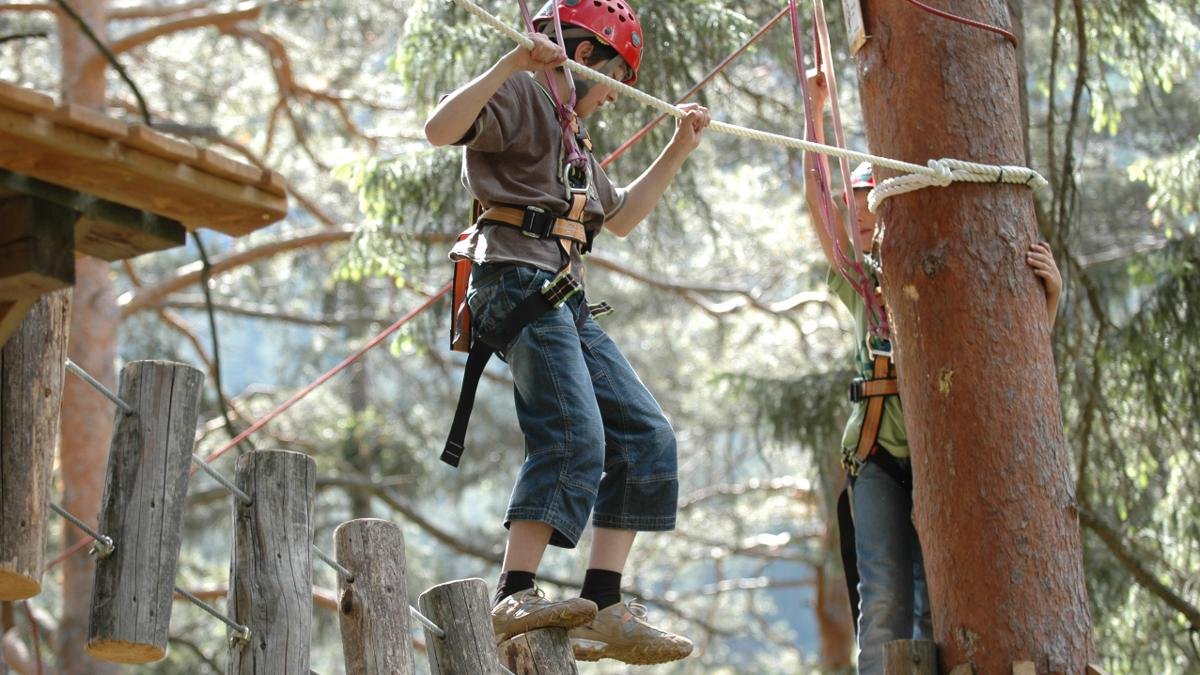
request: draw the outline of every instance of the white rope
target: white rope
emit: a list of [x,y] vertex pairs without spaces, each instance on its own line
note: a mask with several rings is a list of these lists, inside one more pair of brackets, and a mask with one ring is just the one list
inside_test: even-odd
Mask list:
[[[869,208],[873,213],[879,204],[889,197],[930,186],[945,186],[953,182],[1001,183],[1025,185],[1038,189],[1048,187],[1048,182],[1037,172],[1026,167],[990,165],[951,159],[930,160],[926,166],[878,156],[713,120],[708,128],[716,132],[775,145],[813,152],[860,162],[870,162],[872,166],[889,168],[906,174],[884,181],[872,191],[868,200]],[[677,119],[685,116],[684,110],[569,59],[563,64],[574,73],[603,84],[653,109]],[[532,40],[469,0],[452,0],[456,4],[526,49],[533,48]]]

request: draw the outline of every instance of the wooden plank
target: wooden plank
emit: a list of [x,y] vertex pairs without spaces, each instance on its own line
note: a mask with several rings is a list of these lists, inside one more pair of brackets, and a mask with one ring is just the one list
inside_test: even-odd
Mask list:
[[40,114],[49,113],[54,110],[54,99],[49,95],[6,82],[0,81],[0,107],[6,108],[26,113]]
[[264,179],[263,170],[245,163],[237,161],[221,153],[210,148],[200,149],[197,165],[210,173],[241,183],[251,185],[257,184]]
[[309,672],[309,646],[312,622],[312,573],[311,550],[313,536],[312,501],[315,485],[315,461],[301,453],[274,450],[250,452],[238,459],[235,484],[254,500],[248,506],[235,499],[235,527],[227,608],[234,620],[251,630],[249,644],[231,640],[227,655],[227,675],[251,675],[304,674]]
[[499,645],[498,649],[500,662],[516,675],[577,675],[578,671],[566,628],[547,628],[528,632],[509,639]]
[[933,641],[925,640],[894,640],[884,644],[884,675],[937,675],[938,671],[936,645]]
[[430,668],[433,675],[494,675],[498,669],[498,657],[490,617],[491,604],[488,597],[486,584],[482,579],[472,578],[444,583],[430,588],[419,596],[418,601],[420,611],[445,632],[445,638],[439,638],[425,627],[425,635]]
[[1096,664],[1087,664],[1085,671],[1085,675],[1107,675],[1107,672],[1100,666]]
[[0,236],[0,300],[23,300],[34,299],[47,292],[70,286],[74,281],[74,223],[76,216],[74,211],[54,203],[26,196],[8,199],[0,204],[0,223],[5,224]]
[[334,532],[337,561],[353,574],[353,583],[339,575],[339,616],[346,672],[361,675],[412,675],[415,671],[410,628],[404,543],[401,529],[391,522],[378,519],[357,519],[341,524]]
[[965,663],[954,667],[951,671],[949,675],[974,675],[974,668],[970,663]]
[[0,187],[58,204],[88,216],[75,222],[74,247],[78,252],[110,261],[134,257],[138,255],[182,245],[186,237],[186,229],[178,222],[23,175],[0,169]]
[[99,530],[117,542],[113,554],[96,562],[86,651],[95,658],[116,663],[141,664],[160,660],[166,656],[175,577],[181,542],[181,525],[186,503],[190,463],[204,379],[202,371],[186,364],[163,361],[135,361],[123,368],[117,395],[137,411],[132,414],[117,414],[99,520]]
[[1037,670],[1033,661],[1019,661],[1012,664],[1012,675],[1037,675]]
[[47,519],[54,454],[57,443],[69,319],[70,292],[63,290],[43,297],[35,302],[17,331],[0,349],[0,552],[0,600],[11,601],[32,597],[40,593],[47,534]]
[[116,139],[124,139],[129,133],[129,125],[122,121],[109,117],[98,111],[84,106],[72,103],[68,103],[59,106],[54,112],[53,119],[67,126],[102,137]]
[[272,194],[282,197],[286,197],[287,193],[287,185],[286,180],[283,175],[277,172],[268,170],[264,173],[262,181],[258,185],[263,189]]
[[196,162],[199,158],[199,151],[194,145],[157,131],[143,124],[132,124],[129,128],[125,144],[145,151],[153,155],[167,159],[183,162]]
[[287,200],[256,186],[243,185],[194,167],[62,125],[56,125],[50,120],[0,108],[0,167],[114,202],[176,220],[190,227],[205,227],[236,236],[241,236],[283,218],[287,212]]

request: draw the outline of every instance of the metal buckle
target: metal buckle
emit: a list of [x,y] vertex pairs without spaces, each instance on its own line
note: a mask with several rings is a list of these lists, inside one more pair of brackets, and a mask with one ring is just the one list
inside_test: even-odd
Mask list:
[[592,183],[592,170],[591,163],[589,160],[582,169],[577,168],[573,166],[568,162],[563,163],[562,181],[567,190],[568,198],[573,194],[582,193],[586,194],[589,190]]
[[[879,356],[883,356],[890,359],[893,357],[893,349],[891,341],[883,338],[874,338],[878,342],[873,342],[873,337],[868,333],[865,337],[864,341],[867,352],[872,359]],[[875,344],[879,345],[877,348]]]
[[863,386],[867,379],[860,377],[852,379],[849,385],[849,398],[851,403],[858,403],[865,399],[863,392]]
[[540,239],[551,235],[557,217],[546,210],[536,206],[527,206],[524,211],[521,233],[525,236]]

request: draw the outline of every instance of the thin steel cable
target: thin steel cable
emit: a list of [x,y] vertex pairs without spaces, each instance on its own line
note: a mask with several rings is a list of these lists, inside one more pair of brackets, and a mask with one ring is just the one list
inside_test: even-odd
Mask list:
[[409,605],[411,615],[421,623],[437,637],[441,639],[444,639],[446,635],[444,630],[438,626],[430,619],[422,614],[418,609],[411,605]]
[[243,641],[248,641],[250,637],[250,631],[249,627],[238,623],[188,591],[178,585],[174,585],[174,590],[191,602],[212,616],[223,622],[237,633],[236,638]]
[[95,389],[113,402],[124,411],[126,415],[130,415],[135,412],[134,408],[124,401],[101,382],[92,376],[70,359],[66,359],[66,366],[68,370],[83,380]]
[[211,466],[195,453],[192,454],[193,462],[204,472],[240,499],[244,505],[249,505],[253,503],[252,498],[246,493],[239,488],[231,481]]
[[312,550],[319,558],[333,569],[349,583],[353,583],[355,579],[354,575],[346,568],[314,544],[312,544]]
[[62,517],[70,522],[82,531],[91,537],[95,542],[95,546],[94,550],[97,556],[102,559],[111,555],[115,549],[115,544],[111,537],[98,532],[92,528],[85,522],[52,500],[49,504],[51,508]]

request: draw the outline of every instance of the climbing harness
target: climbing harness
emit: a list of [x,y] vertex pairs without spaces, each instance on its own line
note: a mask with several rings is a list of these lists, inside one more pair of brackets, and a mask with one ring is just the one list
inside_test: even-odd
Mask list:
[[[950,159],[932,159],[924,166],[917,164],[826,145],[783,135],[748,128],[713,120],[708,128],[715,132],[801,150],[816,152],[860,162],[869,161],[873,166],[886,168],[913,175],[888,179],[872,192],[868,207],[874,212],[882,200],[892,196],[930,186],[943,186],[955,182],[999,183],[1025,185],[1037,189],[1048,187],[1049,183],[1039,174],[1028,167],[993,165]],[[683,110],[574,61],[568,60],[563,64],[567,69],[586,78],[605,83],[621,94],[677,119],[682,119],[687,113]],[[532,40],[486,11],[470,0],[453,0],[457,5],[526,49],[532,47]],[[899,184],[891,183],[901,178],[909,179]]]

